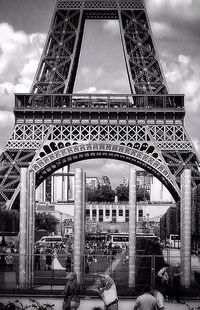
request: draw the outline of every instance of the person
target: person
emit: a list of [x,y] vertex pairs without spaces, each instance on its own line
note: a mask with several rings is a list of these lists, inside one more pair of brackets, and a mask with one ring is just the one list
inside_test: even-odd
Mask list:
[[100,297],[104,302],[104,309],[107,310],[118,310],[118,299],[116,286],[113,280],[110,276],[101,274],[99,274],[100,284],[100,285],[98,288],[98,290]]
[[179,263],[177,263],[173,268],[173,286],[174,288],[173,293],[174,291],[174,296],[177,302],[180,303],[181,303],[180,297],[181,291],[181,282],[180,278],[182,273],[181,271],[181,267]]
[[158,274],[157,274],[160,279],[160,289],[162,293],[163,294],[165,299],[169,298],[168,297],[168,288],[169,276],[168,272],[169,264],[167,264],[159,270]]
[[157,303],[156,299],[150,292],[150,287],[145,285],[143,294],[137,297],[135,305],[133,309],[136,310],[157,310]]
[[50,270],[51,270],[52,262],[52,254],[51,249],[47,249],[46,252],[46,265],[45,269]]
[[67,275],[66,280],[68,281],[66,281],[64,293],[65,295],[62,309],[65,310],[75,310],[79,308],[80,302],[79,294],[80,288],[78,283],[77,282],[77,275],[75,272],[71,272]]
[[40,270],[40,251],[39,247],[36,247],[35,252],[34,260],[35,258],[34,263],[35,270]]
[[68,252],[66,259],[65,260],[65,264],[66,272],[70,272],[71,270],[71,256]]
[[164,297],[160,291],[156,288],[152,289],[151,289],[150,293],[156,298],[157,306],[158,310],[164,310],[165,306],[164,301]]

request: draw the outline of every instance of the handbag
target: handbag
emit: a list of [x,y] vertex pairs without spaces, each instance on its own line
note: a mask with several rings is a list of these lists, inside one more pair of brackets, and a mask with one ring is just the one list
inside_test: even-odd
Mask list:
[[80,304],[80,300],[78,296],[77,295],[73,295],[71,299],[71,303],[70,301],[71,307],[76,308],[78,308]]
[[107,306],[115,302],[116,300],[117,302],[117,293],[116,289],[115,284],[113,284],[110,289],[106,290],[103,291],[101,295],[104,302],[106,306]]

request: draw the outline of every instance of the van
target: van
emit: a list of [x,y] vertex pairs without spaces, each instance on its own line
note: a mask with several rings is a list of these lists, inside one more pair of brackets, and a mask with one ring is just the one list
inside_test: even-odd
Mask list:
[[63,239],[62,236],[56,235],[52,236],[44,236],[39,240],[36,242],[41,245],[54,244],[61,244],[63,243]]

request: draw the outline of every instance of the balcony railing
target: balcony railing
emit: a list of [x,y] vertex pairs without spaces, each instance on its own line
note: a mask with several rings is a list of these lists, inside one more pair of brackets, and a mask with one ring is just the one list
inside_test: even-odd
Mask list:
[[180,109],[184,110],[184,96],[172,94],[173,95],[107,95],[85,94],[46,94],[15,94],[15,110],[67,110],[71,109],[76,110],[94,110],[98,109],[105,110],[137,110],[135,109],[143,110],[147,110]]

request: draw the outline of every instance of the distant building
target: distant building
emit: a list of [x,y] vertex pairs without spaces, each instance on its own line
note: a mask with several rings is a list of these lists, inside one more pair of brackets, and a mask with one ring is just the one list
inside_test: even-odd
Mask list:
[[88,188],[93,189],[98,188],[99,184],[100,186],[99,182],[99,178],[97,177],[86,177],[86,183],[87,187],[90,187]]

